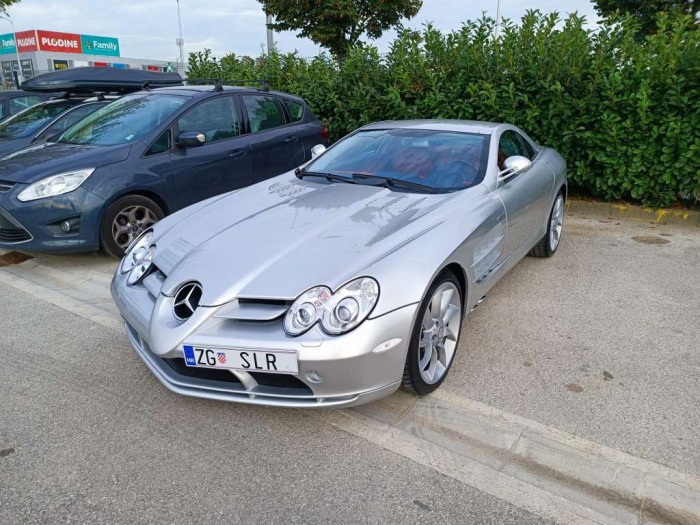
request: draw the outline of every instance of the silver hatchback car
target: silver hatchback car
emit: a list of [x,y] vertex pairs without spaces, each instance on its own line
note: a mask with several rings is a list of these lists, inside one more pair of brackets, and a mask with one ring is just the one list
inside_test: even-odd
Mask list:
[[125,320],[128,335],[139,356],[162,383],[176,393],[213,399],[289,407],[335,407],[356,405],[387,396],[400,387],[416,394],[426,394],[437,388],[445,378],[454,359],[464,318],[485,296],[491,287],[524,256],[550,257],[557,249],[561,238],[567,185],[565,160],[552,149],[539,146],[513,125],[465,121],[403,121],[375,123],[357,130],[295,171],[191,206],[160,221],[130,246],[112,281],[112,294]]

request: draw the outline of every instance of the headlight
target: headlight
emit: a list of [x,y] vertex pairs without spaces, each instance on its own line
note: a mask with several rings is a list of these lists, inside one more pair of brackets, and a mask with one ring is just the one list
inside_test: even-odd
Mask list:
[[16,198],[22,202],[25,202],[59,195],[71,192],[78,188],[95,170],[95,168],[89,168],[51,176],[43,179],[31,185],[20,193]]
[[152,261],[155,251],[155,246],[149,246],[145,254],[133,268],[127,278],[127,285],[133,285],[139,282],[149,271],[152,265]]
[[353,329],[365,320],[371,312],[379,297],[379,287],[377,282],[368,276],[353,280],[332,294],[328,287],[316,287],[309,290],[297,298],[288,311],[285,318],[284,327],[287,333],[295,336],[304,333],[320,320],[322,330],[331,335],[339,335]]
[[123,274],[129,272],[146,257],[150,246],[153,235],[153,230],[147,230],[136,239],[127,250],[121,263],[120,270]]

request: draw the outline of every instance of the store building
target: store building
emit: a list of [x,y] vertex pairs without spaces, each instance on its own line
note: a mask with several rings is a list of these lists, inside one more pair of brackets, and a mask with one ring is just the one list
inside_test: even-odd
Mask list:
[[104,67],[133,68],[151,71],[176,71],[179,67],[171,62],[143,59],[122,58],[118,38],[101,36],[67,33],[41,30],[37,29],[0,35],[0,72],[2,87],[12,90],[17,84],[17,72],[21,69],[22,78],[27,79],[40,74],[56,70],[87,66]]

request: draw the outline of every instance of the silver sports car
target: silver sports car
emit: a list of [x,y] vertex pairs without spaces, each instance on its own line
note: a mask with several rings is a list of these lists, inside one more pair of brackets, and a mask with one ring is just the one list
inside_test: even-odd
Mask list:
[[550,257],[556,251],[561,238],[567,189],[566,163],[556,151],[538,145],[513,125],[465,121],[403,121],[374,123],[356,131],[318,155],[303,167],[253,186],[203,201],[163,219],[132,244],[114,276],[111,293],[125,320],[128,335],[139,356],[162,383],[175,393],[220,400],[291,407],[337,407],[361,404],[386,396],[400,388],[421,395],[435,390],[445,378],[454,359],[466,315],[482,301],[491,287],[524,256]]

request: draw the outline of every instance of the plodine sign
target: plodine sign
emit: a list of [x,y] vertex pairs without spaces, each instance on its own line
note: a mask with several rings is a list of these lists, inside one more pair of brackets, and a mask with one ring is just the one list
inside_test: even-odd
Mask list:
[[11,33],[0,35],[0,54],[21,52],[42,51],[105,56],[120,56],[119,39],[110,37],[68,33],[40,30],[29,30],[13,34]]

